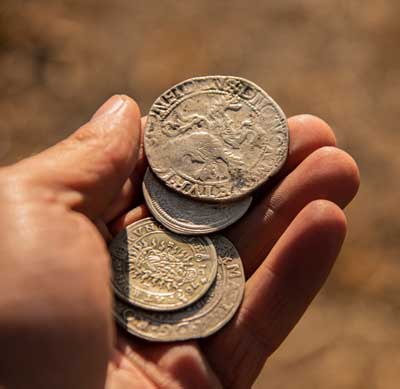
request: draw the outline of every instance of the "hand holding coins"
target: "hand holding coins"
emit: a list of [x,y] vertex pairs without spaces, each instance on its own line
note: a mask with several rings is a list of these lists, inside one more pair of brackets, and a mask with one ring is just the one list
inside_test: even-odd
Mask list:
[[227,227],[245,214],[251,203],[250,194],[280,170],[286,158],[288,147],[288,129],[285,116],[277,104],[258,86],[241,78],[226,76],[212,76],[189,79],[173,87],[160,96],[150,109],[144,135],[145,152],[150,166],[143,183],[143,191],[146,203],[154,218],[148,218],[132,224],[119,233],[110,244],[113,274],[113,286],[116,296],[114,311],[115,318],[128,332],[145,339],[156,341],[169,341],[199,338],[213,334],[231,319],[240,305],[243,295],[245,281],[243,269],[239,255],[232,243],[221,235],[207,235]]

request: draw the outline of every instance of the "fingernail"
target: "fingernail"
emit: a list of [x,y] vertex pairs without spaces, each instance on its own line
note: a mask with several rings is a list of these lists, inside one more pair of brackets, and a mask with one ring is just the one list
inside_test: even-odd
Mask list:
[[115,95],[106,101],[95,113],[92,118],[93,119],[99,118],[100,116],[107,115],[111,114],[115,112],[123,105],[125,101],[121,96],[117,95]]

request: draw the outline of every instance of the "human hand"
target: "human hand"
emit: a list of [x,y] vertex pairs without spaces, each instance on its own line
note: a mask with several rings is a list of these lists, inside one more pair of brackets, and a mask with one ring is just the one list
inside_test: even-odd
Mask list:
[[278,178],[264,188],[245,217],[223,233],[232,240],[242,257],[247,279],[244,301],[239,311],[232,321],[214,336],[198,341],[161,344],[146,342],[115,329],[112,321],[109,258],[104,240],[128,224],[147,215],[141,196],[141,180],[146,164],[142,148],[140,116],[137,106],[130,98],[115,96],[102,107],[90,121],[66,140],[36,156],[0,170],[0,232],[2,239],[0,270],[0,343],[5,359],[0,365],[0,384],[14,388],[143,388],[250,387],[265,361],[288,335],[324,282],[338,254],[346,232],[346,221],[341,209],[349,203],[356,193],[359,182],[358,169],[350,156],[335,147],[335,138],[330,128],[319,119],[306,115],[289,118],[290,146],[288,159]]

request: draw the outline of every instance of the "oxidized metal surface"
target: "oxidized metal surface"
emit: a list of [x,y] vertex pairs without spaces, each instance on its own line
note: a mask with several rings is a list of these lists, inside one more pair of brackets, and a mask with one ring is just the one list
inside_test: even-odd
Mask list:
[[217,270],[217,259],[214,246],[208,237],[197,237],[179,236],[167,230],[152,218],[146,218],[132,224],[127,227],[116,236],[109,245],[109,249],[112,260],[113,281],[114,292],[130,303],[147,309],[164,311],[180,309],[193,303],[205,294],[215,279]]
[[252,199],[251,197],[246,197],[235,202],[225,203],[208,203],[196,201],[180,195],[164,186],[155,176],[150,169],[147,169],[143,183],[143,192],[146,203],[154,217],[161,223],[170,230],[180,234],[190,234],[194,235],[210,233],[220,230],[230,225],[243,216],[250,206]]
[[168,186],[176,191],[193,198],[208,201],[227,201],[246,196],[278,171],[286,160],[288,149],[288,128],[286,118],[279,106],[259,87],[250,81],[241,78],[228,76],[209,76],[189,79],[169,89],[158,98],[150,109],[145,129],[144,140],[146,154],[153,172]]
[[132,307],[117,298],[114,304],[114,315],[116,319],[128,332],[145,339],[155,341],[175,341],[206,337],[216,332],[232,318],[239,307],[243,297],[245,281],[243,266],[237,250],[229,240],[221,236],[216,236],[212,238],[217,251],[218,261],[218,270],[215,282],[205,296],[187,308],[172,312],[154,312]]

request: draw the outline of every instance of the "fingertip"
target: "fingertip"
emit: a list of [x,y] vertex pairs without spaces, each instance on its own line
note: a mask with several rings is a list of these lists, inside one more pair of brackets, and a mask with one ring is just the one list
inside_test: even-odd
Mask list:
[[299,214],[299,218],[303,217],[306,222],[311,235],[329,237],[333,237],[336,243],[337,241],[341,242],[343,241],[347,231],[347,220],[345,214],[339,206],[328,200],[316,200],[309,203]]
[[92,120],[98,118],[112,110],[114,106],[119,105],[123,103],[123,100],[120,95],[116,94],[106,100],[96,111],[93,115],[91,119]]
[[62,187],[68,188],[73,192],[80,192],[79,200],[68,201],[68,206],[81,211],[91,217],[97,217],[102,215],[107,207],[115,198],[128,178],[132,173],[139,161],[140,141],[140,111],[136,102],[127,95],[114,95],[100,107],[90,121],[85,124],[63,141],[43,153],[36,158],[46,165],[51,164],[53,169],[47,174],[54,183],[62,181]]
[[323,120],[315,116],[307,114],[303,114],[289,118],[288,121],[290,137],[289,142],[289,151],[287,160],[284,167],[279,175],[283,176],[289,173],[297,167],[302,161],[319,148],[327,146],[336,146],[336,138],[334,133],[330,126]]
[[141,131],[140,118],[140,110],[136,102],[130,97],[126,95],[115,95],[106,102],[95,115],[95,116],[86,126],[92,129],[90,131],[95,137],[100,147],[97,149],[107,157],[103,161],[108,161],[118,169],[121,168],[127,175],[132,170],[138,158],[140,147],[140,135]]
[[347,231],[347,220],[345,215],[341,208],[334,203],[327,200],[317,200],[310,203],[302,210],[298,216],[298,220],[302,222],[303,226],[302,232],[305,245],[313,248],[310,252],[308,267],[314,269],[318,269],[317,273],[322,274],[322,279],[326,278],[338,255],[345,239]]
[[319,149],[313,154],[314,164],[325,172],[329,172],[329,174],[333,179],[337,180],[338,188],[341,192],[340,201],[337,203],[343,208],[354,198],[358,191],[360,184],[360,173],[356,162],[348,153],[335,147],[326,146]]
[[316,116],[309,114],[301,114],[291,117],[289,120],[289,127],[293,128],[297,132],[302,132],[304,136],[307,136],[313,139],[315,145],[326,146],[330,145],[335,147],[337,143],[335,134],[334,132],[327,122]]
[[316,200],[311,202],[302,209],[290,225],[270,254],[269,265],[270,269],[276,274],[288,276],[293,276],[297,283],[308,282],[308,277],[299,277],[299,274],[307,273],[309,275],[313,274],[315,279],[319,281],[315,284],[321,285],[327,276],[336,259],[345,238],[347,230],[347,223],[346,218],[341,208],[331,201],[325,200]]
[[103,115],[107,115],[115,112],[125,103],[132,116],[137,120],[138,117],[140,117],[140,110],[135,100],[127,95],[123,94],[115,94],[106,100],[96,111],[90,120],[97,119]]
[[[133,121],[138,124],[141,116],[139,107],[135,100],[127,95],[123,95],[115,94],[109,98],[106,102],[101,105],[91,118],[90,122],[97,122],[100,118],[116,116],[121,116],[121,114],[128,119]],[[141,127],[138,125],[139,129]]]
[[[241,358],[241,362],[249,360],[251,355],[257,355],[261,350],[262,355],[266,358],[274,352],[296,324],[320,289],[323,285],[337,257],[346,233],[346,218],[342,210],[335,204],[326,200],[314,200],[304,207],[292,222],[264,261],[251,276],[246,284],[246,294],[240,311],[237,317],[234,330],[230,326],[225,329],[225,338],[229,337],[234,346],[234,354],[237,355],[240,346],[243,350],[250,350],[245,358]],[[252,339],[254,343],[250,349],[248,343]],[[261,359],[260,367],[265,360]]]
[[344,154],[343,158],[346,162],[346,176],[349,183],[349,189],[351,193],[351,199],[353,199],[356,195],[359,189],[360,185],[360,171],[358,166],[356,162],[353,157],[349,154],[343,151],[341,152]]
[[131,114],[135,121],[138,122],[140,121],[141,115],[140,109],[136,101],[131,97],[127,95],[123,94],[118,96],[126,103],[126,107],[125,109],[127,110],[128,114]]

